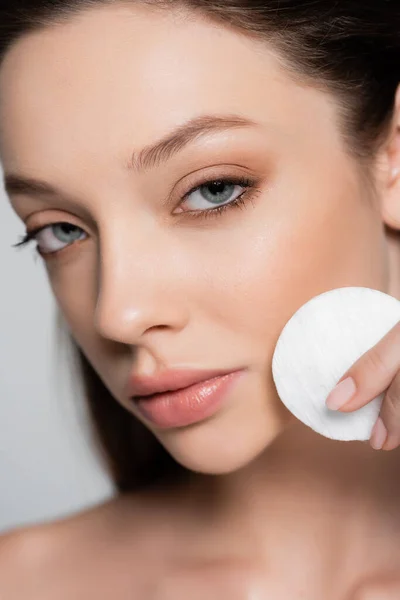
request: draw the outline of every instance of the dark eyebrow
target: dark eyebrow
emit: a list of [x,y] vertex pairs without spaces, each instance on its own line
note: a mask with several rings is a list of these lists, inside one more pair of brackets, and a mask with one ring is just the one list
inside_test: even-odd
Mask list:
[[[225,131],[229,129],[260,126],[255,122],[242,116],[231,114],[233,115],[200,115],[179,126],[153,145],[145,147],[137,154],[133,153],[129,162],[126,166],[128,170],[132,170],[138,173],[142,173],[158,166],[162,163],[168,161],[171,157],[193,141],[210,132],[217,131]],[[4,186],[7,194],[54,195],[63,195],[58,189],[43,181],[10,173],[4,175]]]
[[154,145],[144,148],[137,157],[133,153],[129,168],[139,172],[147,171],[158,166],[163,162],[168,161],[171,157],[193,141],[204,135],[214,131],[223,131],[234,128],[255,127],[259,124],[249,119],[238,115],[202,115],[192,119],[178,127],[173,132],[168,134]]

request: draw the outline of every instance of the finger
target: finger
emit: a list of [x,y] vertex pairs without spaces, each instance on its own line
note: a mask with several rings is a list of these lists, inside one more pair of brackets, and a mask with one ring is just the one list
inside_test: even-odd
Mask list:
[[395,576],[387,580],[380,581],[378,580],[361,586],[353,592],[349,598],[349,600],[398,600],[400,597],[400,578]]
[[385,395],[380,412],[380,417],[386,429],[387,433],[386,439],[381,447],[381,449],[388,451],[393,450],[400,445],[400,372],[398,372],[395,377]]
[[335,388],[330,394],[326,402],[327,407],[333,410],[339,410],[346,413],[354,411],[364,406],[388,389],[400,368],[400,320],[377,344],[358,359],[340,380]]

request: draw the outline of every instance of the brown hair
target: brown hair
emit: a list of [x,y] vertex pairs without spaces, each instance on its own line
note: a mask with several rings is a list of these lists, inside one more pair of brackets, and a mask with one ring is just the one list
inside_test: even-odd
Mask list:
[[[400,78],[400,0],[342,0],[336,3],[329,0],[123,0],[125,5],[145,4],[161,10],[175,8],[188,10],[263,42],[267,42],[276,48],[286,65],[298,79],[323,88],[335,95],[341,110],[343,134],[350,150],[362,159],[373,156],[392,119],[396,91]],[[177,482],[185,478],[189,471],[176,462],[148,430],[112,397],[83,353],[71,338],[79,363],[94,432],[112,478],[119,492],[133,491],[162,481]],[[2,0],[0,11],[0,62],[9,48],[17,39],[31,31],[67,21],[76,13],[102,5],[113,4],[112,0]]]

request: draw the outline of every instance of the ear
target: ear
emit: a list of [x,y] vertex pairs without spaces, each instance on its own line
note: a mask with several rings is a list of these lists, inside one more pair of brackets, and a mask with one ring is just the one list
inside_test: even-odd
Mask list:
[[400,84],[397,90],[391,130],[387,141],[385,145],[384,156],[385,173],[381,208],[383,221],[391,228],[400,231]]

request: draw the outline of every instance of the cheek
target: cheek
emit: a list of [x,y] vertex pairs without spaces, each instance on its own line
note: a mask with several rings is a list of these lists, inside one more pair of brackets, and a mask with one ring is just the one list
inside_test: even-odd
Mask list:
[[[119,383],[126,377],[125,373],[119,374],[119,370],[122,366],[122,361],[116,360],[119,355],[113,342],[106,340],[98,335],[94,326],[94,317],[97,300],[96,295],[96,282],[94,258],[86,255],[82,260],[78,260],[74,264],[74,258],[68,266],[63,264],[62,268],[57,267],[52,269],[51,284],[58,306],[64,317],[75,343],[79,346],[103,383],[117,399],[119,391]],[[73,285],[76,281],[80,281],[79,286]]]
[[280,209],[267,209],[265,203],[261,203],[241,230],[227,237],[225,253],[215,253],[213,265],[213,292],[212,299],[214,311],[223,306],[221,317],[238,333],[251,338],[254,350],[259,349],[258,356],[272,357],[273,349],[282,329],[291,316],[306,302],[313,297],[334,288],[350,286],[370,287],[384,291],[384,267],[382,227],[379,217],[353,187],[345,184],[342,190],[335,189],[335,193],[320,195],[316,193],[314,200],[308,196],[300,197],[290,206],[281,205]]
[[[356,186],[345,183],[340,189],[323,181],[319,189],[310,190],[310,185],[303,185],[304,192],[298,191],[295,198],[289,187],[275,190],[273,198],[259,198],[255,207],[243,212],[243,219],[237,213],[232,220],[226,219],[225,226],[213,231],[203,231],[179,238],[179,248],[185,276],[178,269],[171,274],[171,289],[175,290],[174,302],[190,315],[190,325],[195,332],[194,322],[205,317],[212,331],[224,331],[241,344],[247,345],[245,353],[262,364],[271,359],[276,342],[284,325],[299,307],[314,296],[333,288],[349,286],[361,286],[384,290],[382,228],[379,217],[361,196]],[[109,354],[109,344],[96,335],[93,319],[97,302],[97,267],[94,252],[76,256],[71,253],[70,257],[49,271],[55,297],[75,339],[95,365],[105,362]],[[290,188],[299,190],[298,182]],[[327,188],[335,190],[327,194]],[[157,293],[157,281],[153,286]],[[132,305],[136,300],[132,294]]]
[[78,256],[71,252],[66,259],[62,258],[60,262],[56,264],[49,263],[48,270],[50,282],[57,304],[67,323],[70,331],[75,340],[89,358],[95,357],[99,347],[94,334],[93,320],[96,304],[96,266],[94,256],[89,252],[82,256]]

